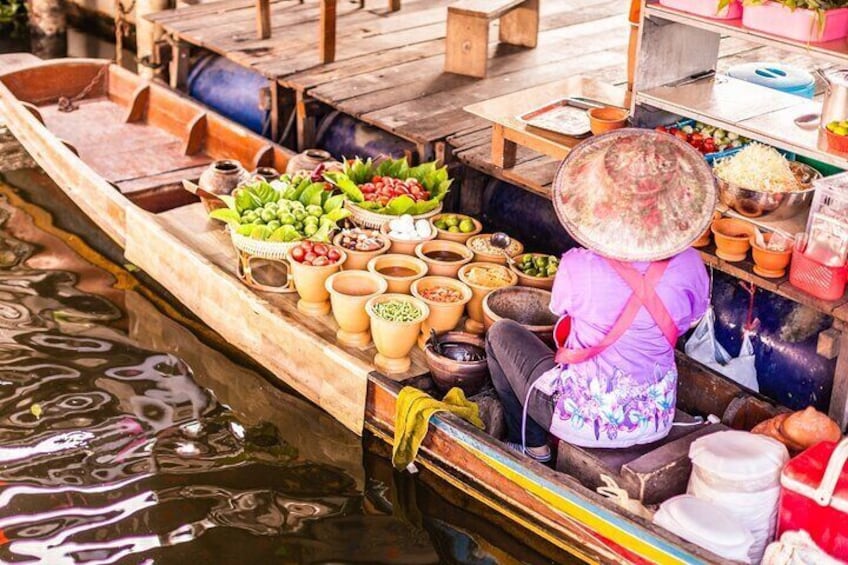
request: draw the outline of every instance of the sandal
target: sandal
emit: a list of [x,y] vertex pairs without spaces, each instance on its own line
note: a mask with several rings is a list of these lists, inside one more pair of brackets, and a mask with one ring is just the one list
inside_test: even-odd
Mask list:
[[536,461],[542,463],[549,463],[552,459],[552,453],[549,447],[545,455],[538,455],[528,449],[525,449],[521,444],[513,442],[505,442],[507,447],[511,450],[527,456]]

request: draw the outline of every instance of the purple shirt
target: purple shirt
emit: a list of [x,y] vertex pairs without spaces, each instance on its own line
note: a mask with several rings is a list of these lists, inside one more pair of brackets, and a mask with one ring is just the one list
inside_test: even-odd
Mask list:
[[[561,438],[575,444],[593,447],[622,447],[659,440],[668,433],[674,418],[677,374],[673,348],[647,310],[642,307],[631,326],[619,339],[594,359],[550,372],[548,378],[560,378],[556,387],[558,399],[550,430]],[[551,310],[558,315],[571,315],[572,327],[566,347],[577,349],[597,345],[613,326],[633,292],[603,257],[585,249],[571,249],[564,255],[554,283]],[[672,258],[655,289],[682,335],[706,312],[709,301],[709,280],[702,260],[695,249],[689,249]],[[631,263],[643,275],[650,262]]]

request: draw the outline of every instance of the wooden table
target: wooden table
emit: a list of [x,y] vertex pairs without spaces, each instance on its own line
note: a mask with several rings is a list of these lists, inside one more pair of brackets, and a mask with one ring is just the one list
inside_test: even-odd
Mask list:
[[577,96],[599,101],[611,105],[624,107],[625,101],[626,89],[609,85],[583,76],[576,76],[473,104],[465,107],[466,111],[492,122],[492,159],[495,165],[503,169],[511,168],[515,165],[517,147],[520,145],[557,159],[563,159],[573,146],[581,139],[552,133],[543,133],[525,125],[518,116],[549,103],[568,97]]

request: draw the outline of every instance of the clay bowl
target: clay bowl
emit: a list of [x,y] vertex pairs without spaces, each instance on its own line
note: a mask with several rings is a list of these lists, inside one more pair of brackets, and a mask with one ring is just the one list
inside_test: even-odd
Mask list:
[[498,289],[488,294],[483,300],[484,324],[487,330],[497,321],[503,319],[509,319],[514,320],[549,344],[553,343],[553,329],[559,318],[550,311],[551,292],[537,288],[516,286]]
[[729,262],[736,262],[744,260],[750,247],[750,239],[754,232],[754,228],[750,223],[734,218],[723,218],[714,221],[711,228],[715,241],[717,250],[716,255],[721,258]]
[[[393,293],[408,294],[412,283],[428,274],[428,267],[426,263],[418,258],[407,255],[390,253],[372,258],[367,265],[368,271],[377,274],[385,279],[388,284],[388,292]],[[413,271],[415,274],[393,274],[385,269],[404,269]]]
[[379,236],[382,246],[376,250],[370,251],[361,251],[348,249],[339,245],[343,234],[339,233],[333,240],[333,244],[345,251],[347,258],[341,267],[345,270],[366,270],[368,262],[375,257],[387,253],[390,247],[391,243],[387,237],[381,234]]
[[328,277],[325,283],[325,287],[329,294],[333,315],[339,326],[336,336],[341,344],[356,347],[364,347],[370,343],[371,337],[369,330],[370,326],[370,319],[365,308],[367,301],[374,297],[385,293],[388,285],[384,278],[371,272],[353,270],[338,272]]
[[[555,276],[538,277],[526,275],[514,264],[508,267],[515,273],[518,278],[518,285],[521,286],[538,288],[547,290],[551,290],[553,287]],[[548,254],[538,253],[525,253],[514,257],[515,261],[520,263],[525,256],[529,255],[535,258],[540,256],[545,257],[549,256]]]
[[510,287],[516,285],[518,281],[518,277],[515,273],[501,265],[495,263],[481,262],[472,262],[459,269],[458,276],[459,280],[466,284],[472,291],[472,297],[467,304],[466,307],[468,318],[465,325],[465,330],[472,333],[479,334],[485,332],[484,320],[483,303],[484,297],[494,290],[501,287],[486,286],[469,281],[468,276],[471,270],[477,267],[503,267],[509,278],[509,283],[505,286]]
[[611,131],[625,127],[629,114],[628,110],[620,108],[607,106],[609,107],[592,108],[588,110],[588,114],[590,122],[590,129],[594,135],[599,135]]
[[[436,353],[430,343],[425,348],[425,358],[435,385],[440,391],[445,392],[454,387],[460,387],[467,396],[475,395],[485,384],[489,375],[486,359],[479,361],[459,361]],[[448,344],[455,343],[469,344],[481,348],[485,353],[485,342],[482,337],[462,332],[447,332],[439,336],[439,342]]]
[[329,276],[341,270],[342,263],[347,259],[344,250],[338,248],[341,258],[336,263],[324,266],[313,266],[300,263],[292,258],[290,249],[287,254],[287,260],[290,266],[295,288],[300,296],[297,306],[298,310],[305,314],[312,316],[320,316],[330,312],[329,292],[326,290],[325,283]]
[[[472,261],[474,257],[473,252],[464,245],[457,242],[442,240],[433,240],[419,244],[415,249],[415,255],[428,265],[428,273],[435,276],[456,277],[459,270],[462,266]],[[440,252],[457,254],[460,258],[456,260],[441,260],[427,255]]]
[[[711,225],[704,232],[694,243],[693,241],[692,247],[699,248],[705,247],[709,245],[711,241]],[[721,213],[717,212],[714,212],[712,218],[713,221],[717,220],[721,218]]]
[[[453,241],[460,243],[465,243],[469,238],[482,232],[483,227],[482,223],[473,217],[461,214],[439,214],[431,218],[431,223],[437,232],[437,238],[441,240]],[[456,216],[461,221],[464,219],[469,219],[474,223],[475,227],[473,231],[465,233],[459,232],[452,232],[447,230],[443,230],[435,227],[435,222],[441,218],[450,215]]]
[[423,242],[434,240],[438,235],[436,230],[432,228],[430,237],[411,240],[399,239],[389,235],[390,230],[388,223],[381,226],[380,233],[390,240],[390,246],[389,253],[394,254],[399,254],[414,255],[414,252],[417,245]]
[[[462,317],[466,305],[472,297],[472,290],[465,284],[455,279],[442,276],[428,276],[411,283],[411,294],[426,303],[430,310],[430,316],[422,325],[422,333],[419,339],[419,346],[423,347],[432,329],[439,333],[453,330],[457,325]],[[461,295],[461,299],[455,302],[438,302],[424,297],[422,293],[436,287],[447,287],[458,291]]]
[[[756,274],[766,278],[779,278],[783,276],[791,258],[792,250],[792,245],[790,245],[783,251],[774,251],[757,245],[755,237],[751,236],[750,241],[752,248],[752,253],[755,265],[753,269]],[[768,233],[763,236],[767,245],[772,237],[773,233]]]
[[[474,254],[474,262],[483,262],[496,263],[504,265],[507,263],[505,255],[499,249],[496,253],[481,252],[474,249],[473,245],[473,241],[491,238],[492,234],[479,234],[468,239],[466,245]],[[511,257],[515,257],[523,252],[524,248],[522,244],[513,238],[514,251],[511,251]]]
[[[429,316],[429,308],[423,301],[407,295],[399,294],[383,294],[369,299],[366,304],[366,310],[370,319],[372,337],[378,352],[374,358],[375,365],[379,370],[387,374],[396,373],[402,373],[408,371],[411,364],[409,353],[416,344],[422,324]],[[417,320],[408,322],[397,322],[386,320],[376,314],[374,310],[375,305],[391,300],[405,301],[413,303],[420,311],[421,315]]]

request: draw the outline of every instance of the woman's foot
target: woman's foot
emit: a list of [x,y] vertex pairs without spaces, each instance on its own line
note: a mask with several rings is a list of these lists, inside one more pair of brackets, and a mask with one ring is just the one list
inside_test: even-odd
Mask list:
[[526,455],[532,459],[541,463],[546,463],[551,461],[552,455],[550,448],[546,445],[535,447],[525,447],[524,449],[520,443],[506,442],[508,448],[518,453]]

